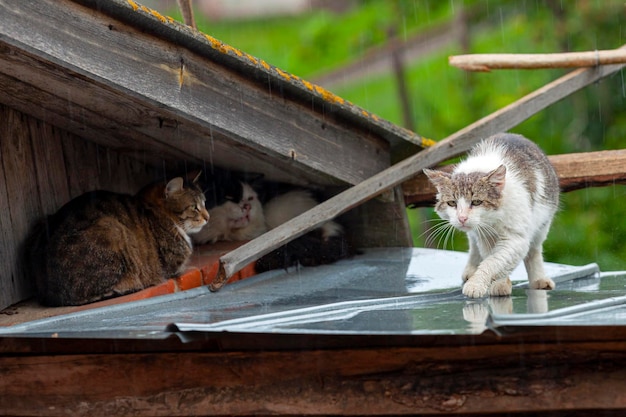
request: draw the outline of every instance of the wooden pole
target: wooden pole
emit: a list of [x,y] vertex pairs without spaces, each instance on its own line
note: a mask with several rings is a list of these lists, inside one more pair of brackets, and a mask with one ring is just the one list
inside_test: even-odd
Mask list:
[[508,130],[545,108],[578,90],[607,76],[623,68],[622,64],[589,69],[576,70],[537,90],[509,105],[479,120],[432,146],[386,169],[324,202],[312,209],[232,251],[220,258],[219,275],[209,287],[211,291],[218,291],[234,273],[273,250],[313,229],[413,177],[427,168],[467,151],[482,139],[496,133]]
[[626,50],[620,48],[615,50],[609,50],[563,53],[541,54],[476,54],[449,56],[449,64],[467,71],[477,71],[488,72],[494,69],[537,69],[560,68],[570,68],[593,67],[601,65],[616,64],[621,64],[626,63]]
[[195,29],[197,28],[193,12],[192,4],[192,0],[178,0],[178,5],[182,15],[184,23],[189,26]]

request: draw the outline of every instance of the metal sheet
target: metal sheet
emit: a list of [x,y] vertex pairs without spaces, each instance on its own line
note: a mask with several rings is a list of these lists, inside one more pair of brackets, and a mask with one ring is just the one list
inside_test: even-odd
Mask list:
[[624,286],[625,273],[601,274],[595,264],[580,267],[546,263],[547,274],[557,282],[557,289],[549,292],[527,289],[524,267],[517,268],[511,276],[515,284],[512,296],[469,300],[460,293],[460,274],[468,257],[466,253],[414,248],[383,248],[368,250],[362,255],[330,265],[270,272],[226,286],[219,293],[211,293],[204,287],[166,296],[35,321],[0,330],[0,335],[52,337],[141,338],[166,338],[175,333],[181,335],[191,332],[239,332],[305,334],[481,334],[487,327],[567,324],[600,325],[626,325],[626,290]]

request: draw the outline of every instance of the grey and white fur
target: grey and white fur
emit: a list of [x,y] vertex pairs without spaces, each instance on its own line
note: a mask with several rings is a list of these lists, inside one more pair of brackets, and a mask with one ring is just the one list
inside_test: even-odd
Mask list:
[[469,260],[462,274],[463,292],[467,297],[478,298],[488,295],[497,296],[511,295],[512,286],[509,275],[520,262],[524,260],[530,287],[536,289],[554,289],[555,284],[544,272],[542,248],[559,204],[559,182],[553,167],[546,156],[537,145],[520,135],[507,133],[500,133],[485,139],[473,148],[465,160],[456,165],[452,173],[436,170],[423,170],[438,190],[435,212],[453,227],[466,233],[469,240]]

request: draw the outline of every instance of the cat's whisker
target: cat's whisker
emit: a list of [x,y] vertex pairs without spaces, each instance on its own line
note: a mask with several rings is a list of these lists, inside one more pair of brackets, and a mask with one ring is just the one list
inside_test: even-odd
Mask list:
[[423,224],[428,222],[429,223],[435,223],[435,224],[429,227],[422,233],[417,237],[420,238],[433,232],[449,224],[446,220],[440,219],[432,219],[425,222],[423,222]]
[[452,249],[454,249],[454,244],[453,246],[454,238],[454,234],[456,230],[452,225],[449,225],[449,227],[447,230],[446,237],[444,243],[443,250],[447,249],[448,245],[448,241],[452,242]]
[[[449,233],[449,229],[453,227],[446,221],[439,219],[435,219],[432,221],[438,223],[429,228],[423,233],[419,237],[426,235],[425,245],[429,247],[432,246],[435,241],[437,241],[437,248],[439,248],[442,239]],[[447,237],[444,242],[444,246],[447,239]]]
[[455,229],[448,221],[441,220],[438,224],[428,229],[425,233],[429,233],[425,243],[430,247],[436,240],[437,244],[436,246],[439,250],[439,248],[446,249],[449,241],[453,240]]

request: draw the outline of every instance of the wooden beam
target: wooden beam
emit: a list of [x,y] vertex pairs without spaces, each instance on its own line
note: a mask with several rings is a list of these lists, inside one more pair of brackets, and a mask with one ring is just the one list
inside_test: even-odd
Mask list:
[[[0,94],[0,102],[45,121],[53,121],[77,134],[115,149],[135,153],[159,154],[166,159],[183,159],[195,162],[263,172],[271,179],[328,185],[356,184],[390,165],[390,146],[387,139],[402,133],[333,95],[298,79],[298,95],[294,91],[295,78],[255,58],[129,1],[0,0],[0,87],[11,94]],[[241,60],[239,68],[226,65],[227,60]],[[372,123],[369,130],[365,119]]]
[[[0,385],[2,413],[8,415],[49,416],[84,415],[94,416],[245,415],[483,415],[495,413],[545,415],[556,410],[575,416],[588,415],[590,409],[607,412],[626,409],[626,346],[623,340],[599,342],[570,342],[563,337],[569,330],[561,329],[558,343],[543,343],[531,338],[515,343],[466,344],[407,346],[379,348],[265,350],[214,352],[191,351],[161,352],[118,352],[107,354],[46,354],[39,351],[55,341],[38,341],[37,351],[26,354],[3,354],[0,358]],[[611,332],[611,328],[594,329],[588,333],[606,331]],[[115,340],[118,349],[124,342]]]
[[[579,153],[548,156],[555,169],[559,178],[561,190],[566,192],[588,187],[595,187],[619,184],[626,184],[626,150],[614,150],[585,153]],[[430,206],[434,203],[436,190],[422,172],[415,177],[403,183],[402,187],[406,204],[413,207]],[[444,170],[451,171],[452,166],[445,166]]]
[[556,170],[559,177],[561,188],[564,192],[595,186],[606,186],[618,184],[626,184],[626,150],[620,150],[602,151],[587,153],[579,153],[549,156],[549,158]]
[[224,285],[230,276],[245,266],[271,251],[347,211],[418,174],[424,169],[445,161],[468,150],[482,139],[495,133],[508,130],[541,110],[574,92],[621,69],[625,66],[620,64],[592,69],[580,69],[566,75],[461,130],[432,146],[398,163],[374,176],[326,201],[316,207],[227,254],[220,259],[220,271],[218,277],[210,287],[214,292]]
[[592,67],[600,65],[618,64],[626,63],[626,50],[620,49],[609,50],[561,53],[539,54],[474,54],[451,56],[449,58],[449,64],[467,71],[476,71],[487,72],[493,69],[540,69],[571,68]]

